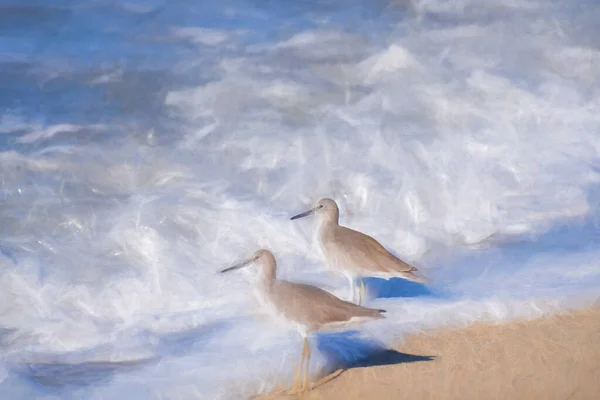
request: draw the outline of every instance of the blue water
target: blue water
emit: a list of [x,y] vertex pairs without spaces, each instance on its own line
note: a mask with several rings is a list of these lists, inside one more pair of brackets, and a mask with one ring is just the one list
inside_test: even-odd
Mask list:
[[386,308],[388,317],[354,332],[313,336],[312,371],[317,374],[338,367],[431,360],[436,354],[407,355],[386,349],[411,331],[479,321],[535,317],[558,309],[581,307],[597,302],[600,287],[598,206],[600,202],[600,6],[594,2],[534,1],[519,5],[509,1],[398,2],[357,0],[265,1],[114,1],[2,1],[0,11],[0,398],[21,399],[215,399],[244,398],[290,380],[300,353],[300,337],[291,327],[264,317],[252,296],[255,269],[224,276],[216,272],[266,246],[277,256],[280,278],[316,284],[343,298],[349,294],[345,279],[326,272],[312,237],[317,221],[288,219],[325,196],[340,203],[342,224],[367,232],[403,258],[415,264],[432,282],[425,286],[401,280],[366,279],[372,307]]

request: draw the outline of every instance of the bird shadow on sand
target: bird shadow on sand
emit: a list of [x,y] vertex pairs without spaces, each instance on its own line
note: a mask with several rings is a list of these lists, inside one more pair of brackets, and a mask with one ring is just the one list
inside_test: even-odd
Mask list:
[[323,333],[318,335],[318,349],[327,359],[326,367],[321,371],[321,375],[325,376],[339,370],[344,371],[355,368],[390,365],[418,362],[431,361],[435,359],[435,356],[404,353],[388,348],[381,342],[370,339],[366,339],[358,336],[358,332],[353,331],[341,333]]

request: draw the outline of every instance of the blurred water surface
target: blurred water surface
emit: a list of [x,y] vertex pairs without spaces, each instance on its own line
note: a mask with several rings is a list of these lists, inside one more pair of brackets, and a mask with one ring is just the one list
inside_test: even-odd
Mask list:
[[369,233],[406,260],[415,263],[433,282],[427,287],[399,280],[366,280],[373,297],[369,305],[388,309],[388,319],[364,326],[364,336],[325,336],[313,358],[315,371],[331,357],[357,361],[373,341],[388,346],[408,332],[426,327],[455,325],[478,320],[536,316],[554,309],[583,306],[598,299],[600,284],[598,211],[600,152],[600,6],[597,2],[474,0],[434,1],[315,0],[131,1],[4,1],[0,6],[0,396],[12,399],[139,399],[242,398],[291,377],[300,353],[299,336],[285,327],[260,317],[250,293],[256,270],[221,276],[215,272],[265,246],[273,250],[279,261],[279,277],[315,284],[347,297],[346,281],[324,270],[312,236],[317,221],[309,218],[291,222],[288,218],[324,196],[336,198],[342,210],[342,223]]

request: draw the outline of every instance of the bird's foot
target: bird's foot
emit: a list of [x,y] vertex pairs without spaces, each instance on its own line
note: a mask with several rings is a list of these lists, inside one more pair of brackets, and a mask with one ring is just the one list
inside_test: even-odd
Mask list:
[[306,386],[305,385],[302,381],[298,381],[293,383],[288,392],[289,396],[290,395],[300,394],[307,390]]
[[312,389],[322,385],[336,378],[342,373],[345,371],[341,368],[322,378],[318,381],[311,385],[310,389]]

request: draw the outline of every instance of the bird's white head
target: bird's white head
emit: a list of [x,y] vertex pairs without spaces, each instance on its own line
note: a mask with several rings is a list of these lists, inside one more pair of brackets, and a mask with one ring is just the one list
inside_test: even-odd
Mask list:
[[318,215],[322,220],[330,222],[338,223],[339,217],[339,209],[335,201],[331,199],[327,198],[321,198],[316,204],[313,208],[290,218],[292,220],[298,219],[304,217],[314,214]]
[[222,270],[221,273],[223,273],[242,268],[256,264],[259,264],[262,268],[266,278],[269,280],[274,280],[276,272],[276,261],[274,255],[268,250],[264,249],[260,249],[253,254],[252,257],[242,262],[235,265]]

